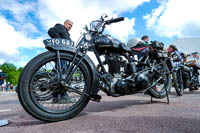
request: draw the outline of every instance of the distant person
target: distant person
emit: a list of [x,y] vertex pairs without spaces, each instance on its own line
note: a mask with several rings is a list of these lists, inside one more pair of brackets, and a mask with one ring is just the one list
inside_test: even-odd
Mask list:
[[180,65],[182,63],[184,63],[184,58],[185,54],[181,51],[179,51],[177,47],[174,45],[169,45],[169,46],[167,50],[169,57],[170,57],[174,54],[179,55],[177,56],[181,59],[180,60],[179,62],[173,62],[173,61],[172,59],[172,64],[174,67]]
[[[171,62],[173,67],[177,67],[184,63],[184,58],[185,54],[181,51],[179,51],[177,47],[174,45],[169,45],[168,49],[167,47],[168,56],[171,57]],[[173,54],[176,54],[179,58],[180,60],[175,62],[175,60],[174,62],[172,58]],[[168,91],[171,92],[171,89]]]
[[14,89],[14,87],[12,83],[10,86],[10,91],[13,91]]
[[[145,47],[149,45],[149,36],[147,35],[145,35],[141,37],[141,42],[138,42],[143,46],[141,47]],[[139,61],[145,54],[141,52],[142,53],[138,53],[137,55]]]
[[6,92],[8,92],[9,91],[10,83],[9,81],[6,85]]
[[145,42],[144,44],[145,46],[149,45],[149,36],[147,35],[145,35],[141,37],[141,40]]

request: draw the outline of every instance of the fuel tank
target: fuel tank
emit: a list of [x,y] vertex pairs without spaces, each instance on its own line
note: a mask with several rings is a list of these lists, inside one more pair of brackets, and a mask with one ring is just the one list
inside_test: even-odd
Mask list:
[[121,53],[126,52],[131,50],[126,46],[127,45],[123,43],[107,34],[108,35],[100,35],[97,37],[96,38],[94,42],[95,46],[98,52],[99,51],[101,53],[109,52],[112,53]]

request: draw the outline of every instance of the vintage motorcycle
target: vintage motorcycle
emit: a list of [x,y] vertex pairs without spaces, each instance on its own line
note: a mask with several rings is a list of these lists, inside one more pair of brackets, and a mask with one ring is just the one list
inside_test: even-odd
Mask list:
[[[91,100],[99,102],[102,97],[98,94],[99,88],[108,95],[115,97],[145,92],[155,98],[163,98],[167,96],[168,90],[171,86],[171,78],[168,66],[168,58],[166,53],[163,49],[164,45],[157,41],[152,42],[148,47],[138,48],[136,43],[131,44],[130,48],[126,45],[118,40],[113,38],[109,35],[103,34],[106,25],[125,20],[122,18],[108,19],[107,15],[102,15],[100,19],[91,22],[90,27],[86,26],[84,27],[85,32],[81,36],[75,47],[71,41],[63,39],[50,39],[44,40],[45,47],[48,51],[41,54],[33,58],[25,67],[19,78],[18,93],[19,100],[24,109],[32,116],[38,119],[51,122],[69,119],[80,113],[88,103]],[[95,66],[91,58],[87,55],[88,51],[94,52],[99,64],[100,65]],[[134,56],[141,52],[145,52],[141,60],[136,60]],[[59,102],[59,101],[66,98],[65,102]],[[58,102],[52,100],[53,98],[57,98]],[[100,57],[100,56],[104,57],[104,62]],[[65,97],[63,98],[61,94],[65,94]]]
[[[190,91],[196,90],[199,86],[200,88],[199,76],[199,72],[198,72],[200,68],[198,64],[197,65],[199,57],[197,52],[195,52],[190,54],[189,54],[185,56],[185,61],[177,66],[173,68],[173,74],[174,86],[176,91],[179,96],[182,96],[184,92],[184,89],[189,88]],[[173,56],[172,54],[172,58],[174,62],[180,62],[180,59],[178,55],[174,54]]]
[[178,96],[182,96],[184,92],[183,79],[183,73],[184,65],[184,61],[183,57],[185,56],[182,55],[180,55],[184,53],[174,52],[171,57],[172,57],[171,60],[173,68],[170,70],[172,71],[173,83],[175,90]]

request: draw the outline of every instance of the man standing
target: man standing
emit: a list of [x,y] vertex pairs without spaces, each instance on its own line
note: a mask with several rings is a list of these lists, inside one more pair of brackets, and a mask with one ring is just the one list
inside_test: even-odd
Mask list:
[[48,30],[48,33],[51,38],[61,38],[71,40],[69,32],[73,25],[73,22],[70,20],[66,20],[64,23],[64,25],[60,24],[57,24],[53,27]]
[[[71,30],[73,23],[71,20],[66,20],[64,23],[64,25],[60,24],[57,24],[53,27],[48,30],[48,33],[51,38],[59,38],[66,39],[71,41],[70,35],[69,32]],[[62,93],[57,92],[53,92],[52,94],[53,96],[52,103],[57,103],[62,104],[66,103],[73,102],[73,98],[72,100],[68,95],[67,92],[63,91]],[[65,72],[67,62],[63,60],[61,60],[61,67],[63,72]]]

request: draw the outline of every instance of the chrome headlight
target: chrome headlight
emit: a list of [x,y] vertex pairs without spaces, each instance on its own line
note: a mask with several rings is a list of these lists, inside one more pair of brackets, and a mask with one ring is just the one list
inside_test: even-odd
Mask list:
[[173,61],[178,62],[179,60],[179,56],[175,54],[172,56],[173,60]]
[[88,41],[90,41],[92,38],[93,37],[89,34],[85,34],[85,39]]

